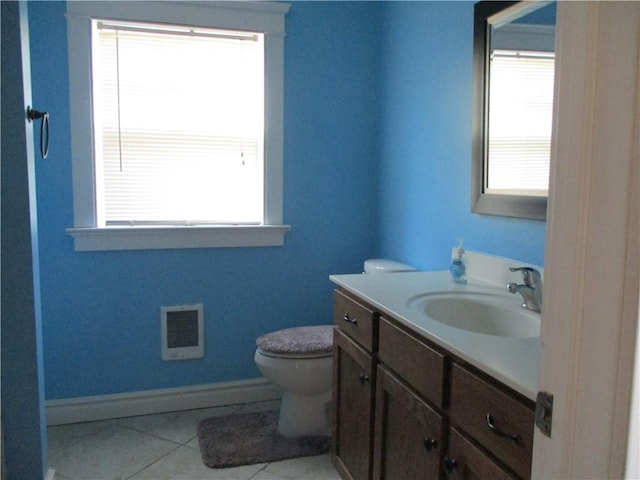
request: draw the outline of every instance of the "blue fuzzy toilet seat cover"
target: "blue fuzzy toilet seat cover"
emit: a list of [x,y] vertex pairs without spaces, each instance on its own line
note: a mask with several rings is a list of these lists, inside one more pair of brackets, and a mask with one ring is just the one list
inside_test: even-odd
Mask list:
[[256,341],[257,345],[263,352],[282,355],[316,355],[331,354],[333,346],[333,328],[330,324],[321,326],[296,327],[280,330],[260,336]]

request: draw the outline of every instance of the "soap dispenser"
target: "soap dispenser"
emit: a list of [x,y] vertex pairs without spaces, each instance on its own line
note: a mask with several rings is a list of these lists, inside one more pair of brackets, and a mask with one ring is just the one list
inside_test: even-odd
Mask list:
[[458,247],[453,247],[452,252],[451,261],[449,269],[453,283],[462,284],[466,284],[467,282],[466,268],[465,257],[465,251],[462,245],[462,240],[459,240]]

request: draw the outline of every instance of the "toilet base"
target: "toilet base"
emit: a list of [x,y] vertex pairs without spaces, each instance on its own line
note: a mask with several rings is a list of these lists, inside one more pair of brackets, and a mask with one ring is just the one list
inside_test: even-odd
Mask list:
[[278,424],[278,432],[285,437],[313,436],[322,435],[330,436],[329,405],[331,398],[331,391],[318,395],[309,396],[296,394],[288,392],[283,393]]

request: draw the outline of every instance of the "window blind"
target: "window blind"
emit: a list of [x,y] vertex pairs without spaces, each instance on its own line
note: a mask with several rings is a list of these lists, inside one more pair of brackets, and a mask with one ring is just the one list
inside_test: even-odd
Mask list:
[[264,39],[262,34],[209,29],[195,29],[176,26],[93,20],[93,92],[97,215],[99,225],[190,224],[263,224],[264,136]]
[[532,194],[546,195],[548,186],[553,106],[554,72],[554,54],[546,52],[532,52],[495,50],[491,60],[491,82],[489,88],[489,101],[490,121],[488,135],[488,149],[487,190],[493,193],[509,193],[514,189],[526,190]]

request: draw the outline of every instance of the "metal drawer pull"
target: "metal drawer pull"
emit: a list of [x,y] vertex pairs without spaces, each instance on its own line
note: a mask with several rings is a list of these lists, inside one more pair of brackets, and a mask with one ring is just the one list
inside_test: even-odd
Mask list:
[[435,448],[437,448],[438,444],[438,440],[426,437],[423,441],[424,448],[429,452],[430,452]]
[[521,445],[523,442],[522,437],[518,434],[509,434],[503,431],[494,425],[492,417],[490,413],[486,413],[486,423],[490,430],[497,435],[503,437],[508,438],[515,442],[517,445]]
[[364,373],[361,373],[359,377],[359,382],[364,385],[365,383],[369,382],[370,379],[369,376]]
[[349,312],[345,312],[343,316],[343,320],[349,323],[351,323],[355,325],[357,325],[358,322],[356,318],[351,318],[348,313]]

